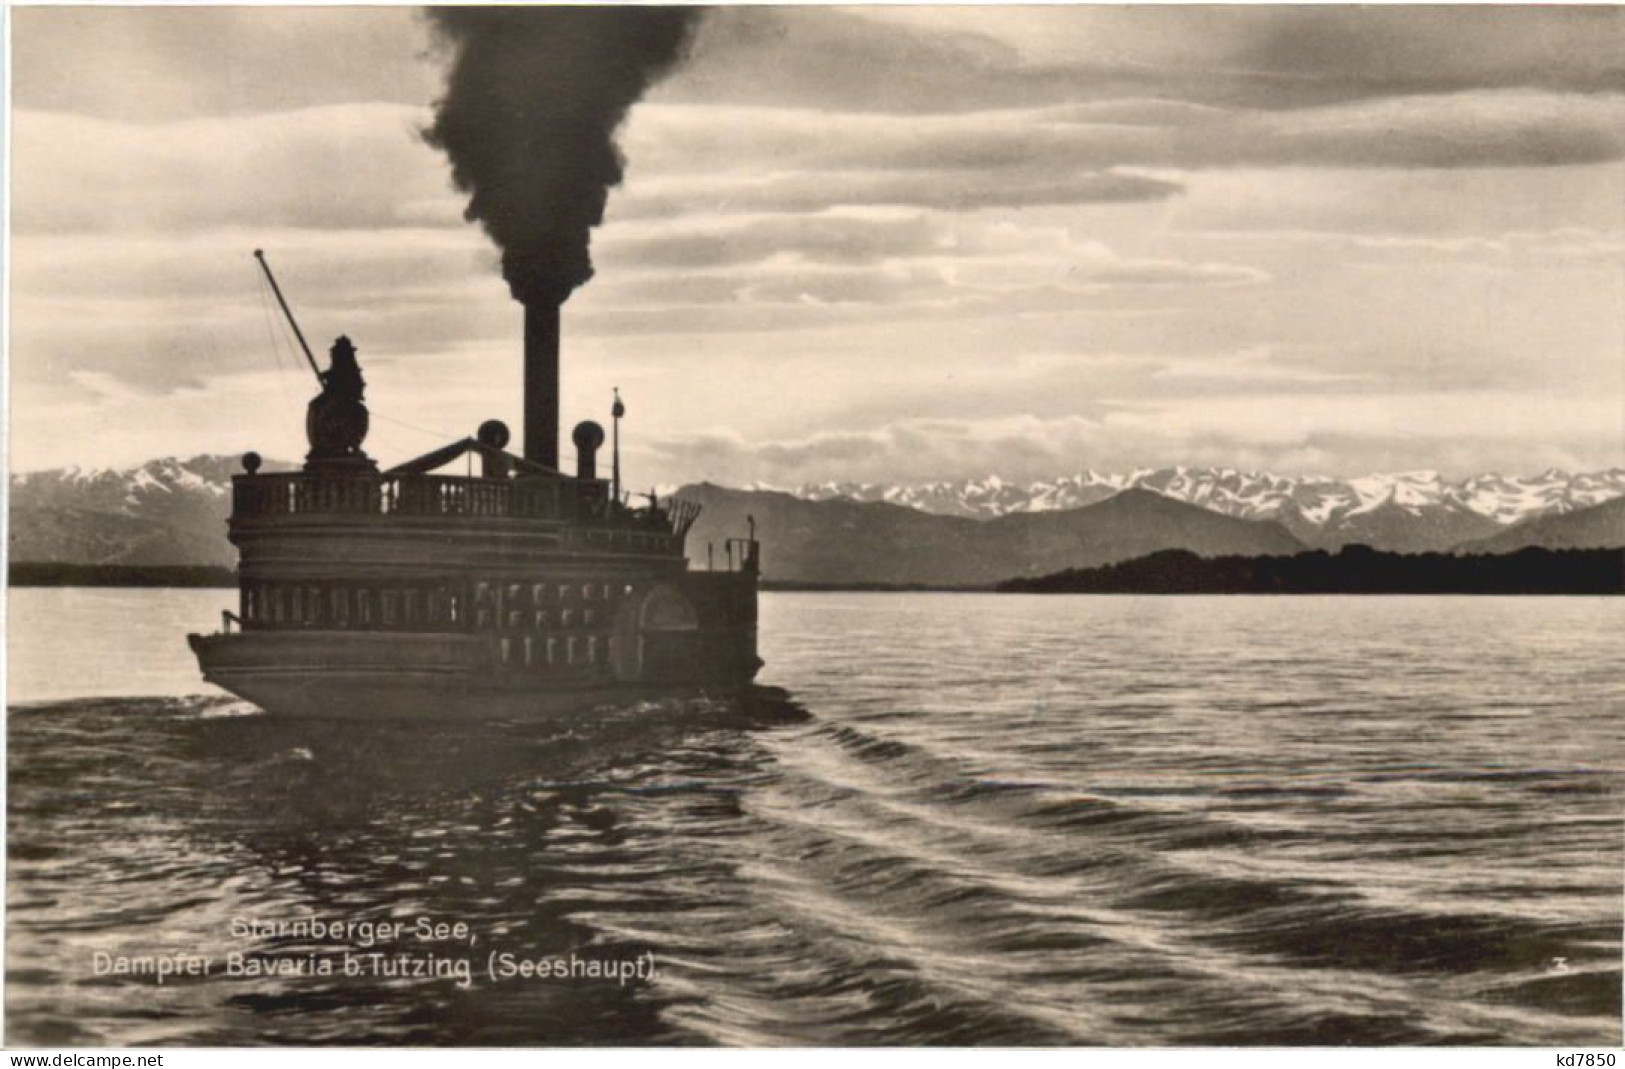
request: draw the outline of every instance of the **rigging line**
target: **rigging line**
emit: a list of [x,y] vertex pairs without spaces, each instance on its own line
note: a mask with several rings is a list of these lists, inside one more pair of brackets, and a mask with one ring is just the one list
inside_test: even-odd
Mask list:
[[276,339],[263,279],[261,279],[257,290],[265,320],[268,341],[280,375],[282,368],[281,354]]
[[279,394],[285,407],[291,409],[295,407],[287,391],[287,370],[283,362],[274,327],[273,317],[269,303],[269,297],[264,280],[261,277],[259,287],[262,309],[266,318],[266,329],[278,373],[277,385]]
[[[442,440],[453,439],[460,437],[451,433],[426,427],[373,411],[372,418]],[[574,450],[564,449],[559,451],[561,461],[567,458],[573,461],[577,459],[577,454]]]
[[441,440],[452,439],[459,436],[428,428],[375,412],[371,417]]
[[386,429],[374,426],[370,431],[369,440],[384,447],[384,454],[412,454],[417,448],[409,442],[404,442],[399,438]]
[[273,325],[280,325],[280,333],[273,329],[273,335],[280,367],[282,356],[286,354],[288,368],[297,369],[300,363],[299,356],[294,349],[294,344],[287,322],[275,313],[271,306],[272,294],[267,281],[261,276],[261,292],[267,314]]
[[[287,350],[290,364],[296,367],[301,363],[299,358],[304,352],[303,344],[299,343],[299,349],[295,348],[296,331],[291,322],[291,317],[286,315],[282,317],[272,316],[281,326],[281,332],[280,337]],[[261,274],[262,294],[275,295],[269,279]],[[320,382],[320,373],[317,372],[318,382]]]

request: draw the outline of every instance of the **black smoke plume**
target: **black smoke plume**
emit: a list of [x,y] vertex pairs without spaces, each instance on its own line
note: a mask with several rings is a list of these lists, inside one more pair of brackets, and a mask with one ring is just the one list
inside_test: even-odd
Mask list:
[[446,7],[429,9],[429,18],[454,56],[445,91],[425,140],[448,153],[456,186],[470,195],[465,218],[480,222],[502,251],[504,275],[517,301],[559,304],[592,276],[589,232],[603,220],[608,191],[622,180],[624,161],[614,137],[631,106],[683,57],[699,9],[683,7]]

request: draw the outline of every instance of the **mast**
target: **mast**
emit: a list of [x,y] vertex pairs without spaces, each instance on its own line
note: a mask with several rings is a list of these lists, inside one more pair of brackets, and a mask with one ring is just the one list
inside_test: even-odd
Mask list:
[[322,374],[306,341],[276,281],[262,250],[255,249],[253,255],[259,262],[275,296],[291,327],[318,381],[322,382]]
[[619,423],[625,412],[625,408],[619,396],[618,387],[614,389],[614,400],[612,408],[613,426],[613,463],[612,498],[618,505],[620,501],[621,487],[620,453],[619,448]]

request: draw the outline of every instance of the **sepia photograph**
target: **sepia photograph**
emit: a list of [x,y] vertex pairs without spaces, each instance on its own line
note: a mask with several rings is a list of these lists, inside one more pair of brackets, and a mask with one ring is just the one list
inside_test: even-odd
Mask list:
[[4,1038],[8,1049],[367,1048],[1473,1048],[1613,1051],[1621,1046],[1625,826],[1625,7],[1530,5],[102,5],[7,6]]

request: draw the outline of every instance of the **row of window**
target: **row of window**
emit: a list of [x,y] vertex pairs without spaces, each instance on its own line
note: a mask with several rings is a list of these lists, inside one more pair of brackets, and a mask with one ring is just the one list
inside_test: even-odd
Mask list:
[[466,624],[468,609],[462,591],[452,587],[378,589],[362,587],[329,587],[283,584],[258,584],[244,587],[241,592],[241,616],[245,623],[266,626],[387,626],[460,627]]
[[407,629],[548,630],[599,627],[608,621],[610,604],[632,588],[608,583],[501,583],[480,581],[467,588],[460,584],[407,587],[334,586],[278,583],[253,584],[242,587],[240,613],[244,623],[255,626],[399,628]]
[[578,665],[605,666],[608,661],[609,639],[598,635],[540,636],[526,635],[514,638],[504,637],[500,640],[500,659],[503,666],[533,668]]

